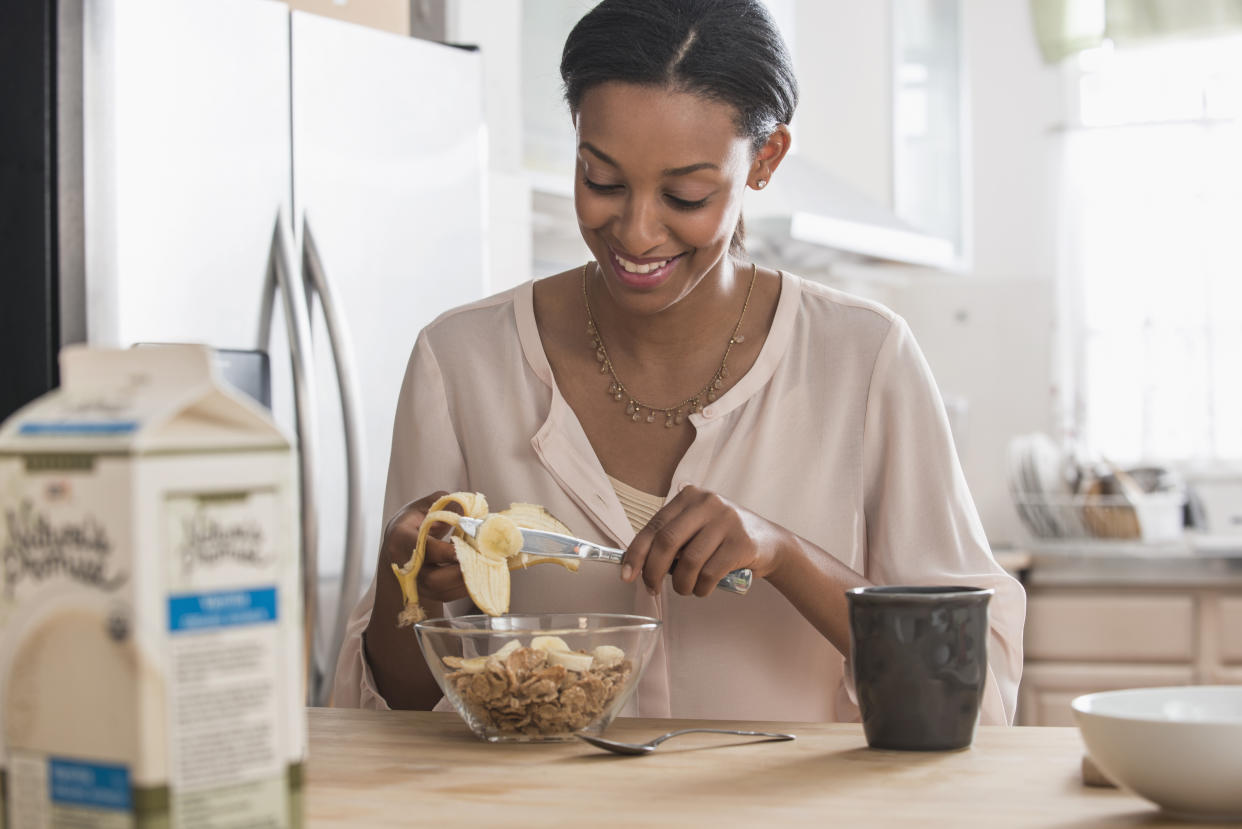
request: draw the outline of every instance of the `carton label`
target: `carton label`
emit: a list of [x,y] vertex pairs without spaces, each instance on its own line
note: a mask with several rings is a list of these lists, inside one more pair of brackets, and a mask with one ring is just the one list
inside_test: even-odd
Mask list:
[[51,800],[53,804],[115,810],[128,811],[132,805],[128,768],[119,765],[81,762],[51,757],[48,762],[48,772]]
[[5,509],[4,515],[6,532],[3,550],[4,597],[12,600],[19,587],[28,584],[33,587],[60,576],[81,584],[106,591],[114,591],[126,583],[129,574],[112,561],[114,546],[106,527],[90,513],[57,520],[48,512],[38,509],[30,499],[23,499],[16,508]]
[[284,792],[280,701],[282,697],[280,605],[277,582],[279,558],[272,546],[279,537],[277,492],[259,489],[232,493],[173,493],[165,496],[164,523],[169,553],[167,611],[171,809],[175,823],[186,827],[222,825],[280,826],[287,820]]
[[274,586],[255,590],[239,590],[177,596],[171,597],[168,602],[169,631],[173,633],[225,628],[246,625],[273,623],[277,620],[277,591]]
[[128,829],[134,826],[129,771],[125,766],[46,756],[26,751],[18,751],[13,753],[10,780],[14,826],[41,829],[60,826],[87,827],[91,829]]
[[120,435],[132,433],[138,429],[140,424],[136,421],[74,421],[26,422],[21,424],[17,432],[22,435],[57,435],[61,436],[76,435]]

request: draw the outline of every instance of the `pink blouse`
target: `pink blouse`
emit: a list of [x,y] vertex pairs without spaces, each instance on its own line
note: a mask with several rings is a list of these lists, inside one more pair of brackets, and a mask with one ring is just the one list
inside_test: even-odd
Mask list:
[[[1025,595],[1022,586],[995,563],[958,462],[946,416],[933,377],[904,320],[882,306],[785,273],[771,330],[753,367],[704,411],[689,416],[696,436],[675,471],[671,494],[691,484],[717,492],[810,541],[876,584],[966,584],[996,588],[990,607],[989,671],[981,722],[1012,723],[1021,671]],[[517,501],[540,503],[582,537],[624,548],[635,535],[616,493],[576,417],[557,387],[535,323],[532,282],[446,313],[418,334],[397,407],[384,511],[384,523],[403,505],[438,489],[482,491],[495,510]],[[586,564],[576,573],[548,565],[513,572],[511,611],[628,612],[659,617],[664,623],[660,642],[624,715],[659,717],[803,721],[856,721],[860,715],[842,655],[770,584],[760,580],[744,598],[718,591],[706,598],[678,596],[670,589],[653,599],[640,582],[624,584],[615,566]],[[335,678],[334,705],[387,708],[373,683],[360,641],[374,602],[374,582],[352,613]],[[470,612],[464,600],[446,608],[450,614]],[[411,634],[411,658],[421,658]]]

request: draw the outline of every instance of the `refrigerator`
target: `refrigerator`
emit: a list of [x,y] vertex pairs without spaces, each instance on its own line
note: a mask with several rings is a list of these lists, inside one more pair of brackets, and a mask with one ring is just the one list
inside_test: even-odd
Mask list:
[[[61,12],[81,15],[66,28],[80,40],[81,274],[62,273],[62,326],[68,339],[108,346],[199,341],[222,350],[263,351],[271,361],[271,411],[296,441],[300,458],[308,702],[327,704],[344,622],[375,565],[395,401],[417,331],[443,311],[481,297],[487,284],[484,237],[485,137],[480,56],[476,51],[400,36],[291,10],[276,0],[86,0],[77,7],[66,1]],[[76,134],[71,117],[60,129],[70,142]]]

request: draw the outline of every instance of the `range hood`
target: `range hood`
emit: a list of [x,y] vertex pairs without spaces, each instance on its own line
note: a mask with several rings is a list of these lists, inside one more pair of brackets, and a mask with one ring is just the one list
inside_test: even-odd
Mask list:
[[860,193],[804,156],[792,153],[783,160],[770,186],[761,193],[751,193],[745,212],[748,247],[762,246],[787,260],[792,258],[809,264],[847,257],[885,260],[907,264],[952,269],[959,260],[950,240],[926,235],[899,218],[887,207]]

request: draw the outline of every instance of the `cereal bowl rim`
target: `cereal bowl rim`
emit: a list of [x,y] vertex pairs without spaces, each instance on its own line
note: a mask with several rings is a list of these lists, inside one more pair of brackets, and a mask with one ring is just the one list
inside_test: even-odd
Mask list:
[[[506,614],[500,616],[489,616],[485,614],[475,614],[453,617],[437,617],[415,623],[414,628],[420,634],[441,634],[466,638],[482,636],[538,636],[586,634],[605,634],[647,631],[654,632],[662,628],[662,621],[653,617],[635,614],[596,612],[551,611],[547,612]],[[454,627],[452,623],[475,623],[487,620],[502,619],[511,616],[526,617],[571,616],[610,620],[614,624],[586,628],[578,627],[540,628],[522,627],[509,629],[485,627]]]

